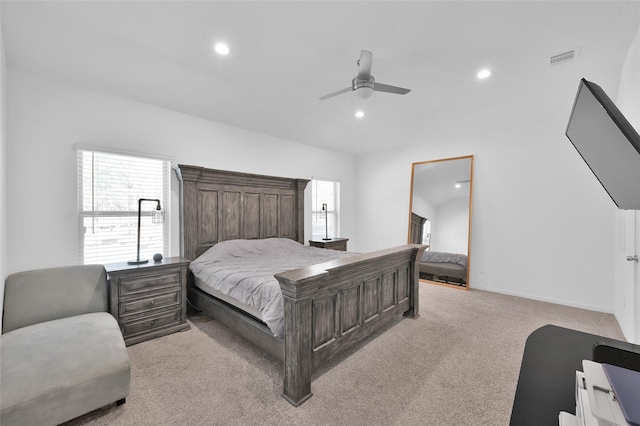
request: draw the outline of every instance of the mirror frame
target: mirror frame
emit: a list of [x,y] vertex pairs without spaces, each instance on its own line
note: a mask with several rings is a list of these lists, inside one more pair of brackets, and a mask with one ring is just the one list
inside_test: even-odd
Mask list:
[[466,286],[462,287],[457,285],[442,283],[434,283],[436,284],[459,289],[469,290],[470,286],[469,276],[470,278],[471,252],[472,218],[472,200],[474,173],[474,155],[466,155],[468,156],[463,156],[416,162],[412,163],[409,206],[408,223],[408,234],[407,239],[408,243],[411,243],[411,235],[414,189],[414,175],[416,166],[418,166],[433,163],[439,163],[447,161],[468,159],[470,160],[469,195],[468,233],[467,240],[467,265]]

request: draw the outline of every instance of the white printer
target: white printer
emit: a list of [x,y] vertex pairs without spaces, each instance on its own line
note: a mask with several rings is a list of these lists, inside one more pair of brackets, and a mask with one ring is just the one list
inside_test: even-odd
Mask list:
[[559,426],[640,426],[638,415],[640,411],[640,372],[629,370],[606,364],[601,364],[587,360],[583,360],[583,372],[576,371],[576,415],[564,412],[559,413]]

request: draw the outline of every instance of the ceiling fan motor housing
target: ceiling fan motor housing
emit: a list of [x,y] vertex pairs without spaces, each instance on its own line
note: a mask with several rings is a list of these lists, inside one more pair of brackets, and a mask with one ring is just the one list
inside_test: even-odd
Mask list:
[[372,75],[367,79],[362,79],[357,76],[353,78],[352,83],[352,89],[355,95],[363,99],[369,98],[373,93],[375,89],[375,79]]

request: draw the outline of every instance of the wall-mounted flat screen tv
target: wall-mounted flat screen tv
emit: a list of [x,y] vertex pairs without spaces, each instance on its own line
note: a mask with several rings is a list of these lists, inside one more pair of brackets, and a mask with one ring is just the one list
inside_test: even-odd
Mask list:
[[581,80],[566,131],[567,136],[618,208],[640,210],[640,136],[606,94],[601,87],[582,78]]

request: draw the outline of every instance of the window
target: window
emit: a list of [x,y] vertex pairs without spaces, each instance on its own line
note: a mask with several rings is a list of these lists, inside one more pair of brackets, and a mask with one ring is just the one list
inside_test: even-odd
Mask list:
[[[326,180],[312,179],[312,240],[325,238],[328,233],[328,238],[339,237],[339,191],[340,183]],[[327,207],[323,211],[323,205]]]
[[[138,198],[159,199],[163,211],[169,212],[170,161],[165,160],[79,149],[77,159],[78,172],[79,250],[80,263],[87,264],[121,262],[136,259],[137,253],[138,221]],[[140,259],[149,259],[156,253],[167,254],[169,245],[169,218],[167,213],[163,223],[152,223],[152,212],[158,207],[156,202],[142,202],[141,208]]]

